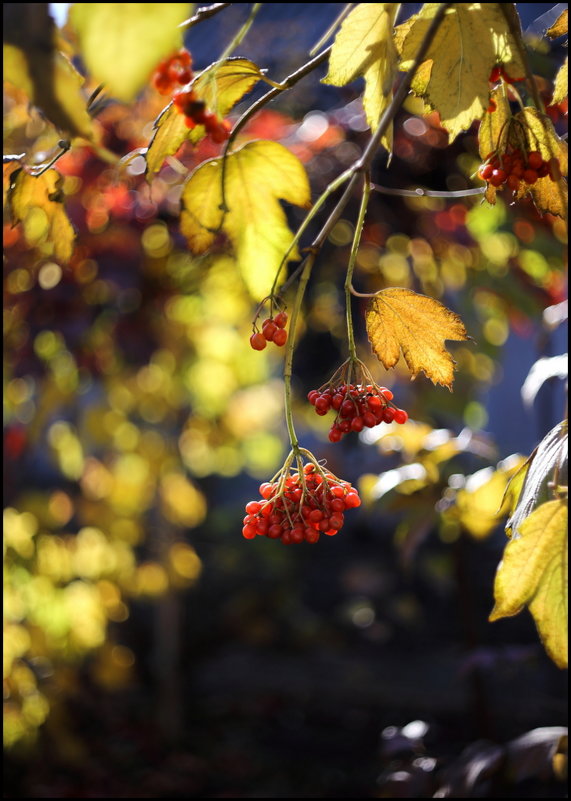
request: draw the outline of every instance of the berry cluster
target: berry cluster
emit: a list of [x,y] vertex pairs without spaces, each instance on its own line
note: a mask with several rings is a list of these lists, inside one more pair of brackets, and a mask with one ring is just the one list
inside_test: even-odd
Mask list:
[[344,524],[344,512],[361,504],[358,492],[350,483],[338,479],[334,475],[312,463],[307,463],[301,472],[289,473],[289,467],[275,481],[263,483],[259,489],[263,501],[250,501],[245,508],[246,513],[242,534],[247,539],[253,539],[259,535],[281,540],[284,544],[317,543],[322,533],[331,536],[337,534]]
[[190,130],[199,125],[203,125],[213,142],[222,143],[228,139],[232,124],[226,120],[220,120],[214,112],[208,110],[204,101],[200,99],[192,88],[187,86],[194,78],[191,55],[184,47],[179,52],[160,63],[153,77],[153,84],[160,93],[165,95],[172,94],[174,106],[184,117],[185,124]]
[[288,318],[286,311],[280,311],[273,317],[266,319],[263,323],[261,332],[255,330],[250,339],[250,343],[252,348],[259,351],[263,350],[268,342],[272,342],[281,348],[287,342],[287,333],[285,329]]
[[159,93],[165,95],[170,95],[180,86],[188,84],[193,78],[191,54],[186,49],[182,48],[178,53],[161,62],[153,76],[153,84]]
[[539,178],[549,176],[553,181],[557,181],[560,177],[559,161],[555,158],[545,161],[539,151],[524,152],[519,148],[512,148],[502,154],[498,153],[490,154],[478,172],[480,178],[497,188],[507,185],[510,190],[516,192],[520,186],[521,182],[529,186],[535,184]]
[[336,418],[329,432],[329,440],[334,443],[340,441],[343,435],[351,431],[360,432],[366,427],[373,427],[383,422],[388,423],[395,422],[401,424],[405,423],[408,418],[407,412],[391,404],[393,393],[385,387],[379,387],[373,383],[365,385],[351,383],[329,386],[324,389],[310,391],[307,396],[309,401],[315,408],[317,415],[324,416],[331,408],[337,412]]

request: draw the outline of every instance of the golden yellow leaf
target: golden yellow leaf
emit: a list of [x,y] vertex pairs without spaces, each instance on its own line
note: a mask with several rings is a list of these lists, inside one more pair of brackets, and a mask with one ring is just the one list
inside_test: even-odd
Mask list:
[[[206,69],[194,80],[192,87],[199,99],[204,101],[209,109],[221,117],[226,116],[232,108],[243,96],[249,92],[257,81],[266,79],[257,65],[245,58],[232,58],[221,62],[216,62]],[[153,135],[146,154],[147,174],[149,178],[158,171],[167,157],[174,154],[186,140],[196,143],[204,137],[206,132],[204,126],[200,125],[191,130],[186,127],[183,116],[171,103],[161,113],[155,122]]]
[[69,261],[72,254],[75,235],[74,229],[65,212],[61,187],[63,177],[55,170],[51,169],[36,177],[22,170],[13,174],[8,197],[9,207],[13,221],[22,223],[25,236],[30,245],[40,245],[58,260],[64,263]]
[[56,48],[56,31],[53,21],[49,15],[47,4],[24,4],[5,4],[4,53],[4,79],[25,92],[31,103],[39,107],[56,128],[69,135],[91,139],[93,135],[92,122],[86,108],[86,101],[81,90],[83,79],[64,54]]
[[399,359],[401,351],[414,379],[422,370],[434,384],[439,383],[452,389],[454,361],[444,346],[444,340],[464,340],[468,338],[463,323],[457,315],[434,299],[403,288],[389,288],[378,293],[372,300],[366,314],[367,333],[375,354],[386,368],[394,367]]
[[546,31],[546,35],[552,38],[557,38],[564,35],[568,32],[568,11],[566,8],[553,25]]
[[[221,178],[222,158],[209,160],[198,167],[187,180],[182,195],[181,230],[193,252],[202,253],[212,246],[219,231],[226,234],[233,245],[239,268],[252,295],[260,300],[267,292],[268,286],[293,238],[279,199],[300,206],[308,206],[310,199],[310,189],[306,172],[301,162],[282,145],[275,142],[261,140],[251,142],[228,155],[226,164],[225,197],[228,211],[224,214],[220,207],[222,203]],[[290,258],[298,258],[295,250]]]
[[563,178],[568,172],[568,148],[567,143],[561,140],[557,134],[549,117],[532,107],[527,107],[514,117],[520,124],[519,128],[525,136],[528,150],[536,150],[540,152],[544,160],[548,161],[552,158],[558,158],[562,178],[554,182],[549,176],[539,179],[529,190],[539,211],[556,215],[566,219],[567,213],[567,185]]
[[[489,103],[489,78],[492,68],[497,64],[502,64],[510,76],[519,77],[525,75],[525,69],[501,8],[497,3],[462,3],[453,5],[447,12],[428,51],[426,59],[412,83],[412,90],[423,96],[426,102],[440,114],[443,127],[448,131],[450,142],[463,131],[468,129],[473,121],[482,117]],[[421,11],[396,30],[395,41],[401,56],[400,70],[409,70],[439,4],[429,3],[424,5]]]
[[[344,20],[336,37],[330,54],[328,75],[321,82],[337,86],[343,86],[359,77],[365,77],[365,88],[363,102],[368,124],[374,130],[377,126],[381,115],[392,99],[392,87],[396,71],[397,54],[392,37],[393,25],[398,3],[359,3]],[[390,152],[392,148],[392,126],[382,140],[382,145]]]
[[504,140],[506,132],[507,122],[511,116],[510,106],[503,86],[497,86],[490,94],[490,99],[495,105],[495,110],[491,112],[486,111],[483,116],[478,132],[479,154],[482,160],[486,160],[490,155],[498,150],[500,145],[500,134]]
[[89,73],[96,81],[101,82],[114,97],[127,102],[131,101],[148,82],[154,69],[161,60],[169,56],[182,46],[182,31],[179,26],[190,14],[193,4],[185,3],[74,3],[70,10],[69,20],[78,37],[80,52]]
[[563,102],[563,101],[568,95],[568,59],[567,57],[559,70],[555,79],[554,86],[553,97],[550,105],[556,105]]
[[567,504],[562,499],[545,502],[533,511],[519,527],[520,536],[511,540],[506,546],[503,559],[498,568],[494,587],[495,605],[490,617],[491,621],[516,614],[527,604],[534,618],[541,639],[547,652],[559,667],[564,668],[568,665],[567,644],[567,603],[568,595],[567,572],[568,555],[567,532]]

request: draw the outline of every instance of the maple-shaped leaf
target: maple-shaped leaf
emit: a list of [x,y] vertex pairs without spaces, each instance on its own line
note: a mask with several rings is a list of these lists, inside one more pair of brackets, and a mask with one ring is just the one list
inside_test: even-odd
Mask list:
[[495,605],[490,617],[491,621],[518,614],[524,606],[528,606],[537,626],[540,637],[548,654],[560,668],[566,668],[568,663],[567,640],[568,623],[567,614],[568,591],[567,576],[568,554],[567,523],[567,503],[562,498],[542,503],[529,515],[519,528],[520,537],[511,540],[506,546],[503,557],[496,574],[494,589]]
[[[522,77],[526,72],[500,3],[460,3],[448,9],[423,62],[413,80],[411,87],[414,92],[423,97],[429,106],[440,113],[442,126],[449,132],[450,142],[463,131],[468,129],[473,121],[481,118],[489,104],[489,75],[495,65],[502,64],[510,77]],[[421,11],[395,30],[395,42],[401,57],[400,70],[409,70],[440,3],[429,3],[424,5]]]
[[[392,99],[392,88],[396,72],[397,54],[392,37],[393,25],[399,3],[360,3],[351,12],[344,21],[334,41],[330,56],[328,73],[322,82],[336,86],[343,86],[359,77],[365,77],[365,89],[363,97],[363,103],[368,124],[374,130],[377,126],[381,115]],[[390,152],[392,148],[392,125],[380,142]]]
[[[260,300],[266,294],[267,288],[293,239],[280,199],[299,206],[308,207],[310,199],[310,188],[306,172],[300,160],[279,143],[258,139],[227,155],[226,163],[224,199],[227,207],[226,213],[222,209],[222,158],[213,159],[203,163],[191,174],[184,187],[182,195],[181,230],[187,239],[190,249],[196,253],[203,253],[211,247],[219,231],[226,234],[232,243],[239,268],[252,295]],[[298,258],[295,251],[290,254],[291,259]]]
[[153,71],[161,60],[171,55],[182,46],[182,31],[179,26],[190,14],[193,5],[188,3],[74,3],[70,10],[69,20],[78,37],[80,54],[92,78],[101,83],[115,97],[126,102],[133,100],[137,94],[148,83]]
[[33,246],[40,246],[46,255],[51,255],[64,264],[68,262],[72,256],[75,233],[63,206],[62,177],[56,170],[51,169],[36,177],[22,170],[15,171],[11,177],[11,184],[8,194],[8,207],[13,221],[22,223],[24,235],[29,244]]
[[33,105],[37,106],[58,129],[68,135],[92,139],[93,135],[92,121],[87,111],[86,100],[81,91],[84,80],[65,55],[55,47],[56,31],[53,21],[49,15],[47,4],[7,3],[4,7],[4,79],[23,91]]
[[[209,110],[221,117],[226,116],[232,108],[243,96],[249,92],[258,80],[268,80],[256,64],[246,58],[232,58],[212,64],[193,81],[192,87],[198,99],[204,101]],[[161,113],[154,124],[154,133],[146,153],[147,175],[150,179],[161,167],[166,157],[175,154],[185,140],[197,144],[206,134],[205,126],[198,125],[191,130],[185,125],[184,117],[171,102]]]
[[372,299],[366,314],[367,334],[375,354],[386,368],[394,367],[402,354],[414,379],[422,370],[433,383],[438,383],[452,389],[454,361],[444,345],[444,340],[467,340],[467,334],[461,319],[453,312],[434,299],[403,288],[388,288],[380,292]]

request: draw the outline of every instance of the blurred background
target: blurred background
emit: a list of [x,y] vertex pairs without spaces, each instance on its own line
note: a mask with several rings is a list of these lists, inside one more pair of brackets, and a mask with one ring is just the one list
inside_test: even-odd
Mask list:
[[[227,251],[194,258],[178,230],[181,165],[189,169],[220,151],[207,139],[194,149],[185,145],[148,185],[141,156],[122,174],[82,147],[61,157],[66,209],[79,235],[71,264],[58,265],[41,224],[33,243],[5,221],[4,564],[4,736],[7,797],[433,797],[544,797],[565,797],[562,763],[551,760],[567,719],[565,675],[545,655],[529,613],[490,624],[494,574],[507,540],[497,510],[510,474],[566,412],[565,370],[550,358],[566,354],[567,328],[564,223],[537,213],[529,201],[483,206],[480,196],[439,198],[372,195],[358,258],[354,286],[363,293],[398,285],[436,297],[459,313],[475,342],[450,344],[457,366],[454,394],[398,367],[387,374],[371,354],[364,327],[365,301],[356,300],[353,309],[361,358],[412,418],[405,426],[381,426],[333,445],[326,440],[330,419],[317,417],[304,399],[346,359],[343,284],[359,201],[355,196],[319,257],[309,288],[295,357],[296,423],[302,444],[360,490],[364,505],[350,514],[340,535],[312,546],[287,547],[262,537],[248,542],[240,536],[245,503],[258,497],[258,485],[275,474],[288,451],[283,414],[282,353],[249,348],[256,299],[251,297]],[[304,161],[315,199],[359,155],[368,139],[358,81],[341,89],[323,85],[323,66],[254,117],[242,137],[278,140]],[[470,130],[450,147],[436,117],[409,101],[396,120],[394,158],[379,157],[372,179],[384,188],[459,191],[479,185],[477,130]],[[344,4],[264,4],[239,50],[279,81],[302,64]],[[131,108],[108,100],[96,118],[106,147],[121,156],[147,144],[165,100],[151,89]],[[5,90],[5,153],[34,152],[40,163],[58,139],[50,125],[9,85]],[[563,5],[517,3],[545,103],[566,50],[541,37]],[[190,31],[186,42],[198,71],[216,59],[250,12],[250,3],[233,5]],[[567,104],[548,109],[559,134],[567,129]],[[250,93],[230,117],[234,120],[264,89]],[[53,4],[54,17],[64,26],[67,4]],[[287,208],[292,228],[300,225],[302,211]],[[421,5],[405,4],[403,20]]]

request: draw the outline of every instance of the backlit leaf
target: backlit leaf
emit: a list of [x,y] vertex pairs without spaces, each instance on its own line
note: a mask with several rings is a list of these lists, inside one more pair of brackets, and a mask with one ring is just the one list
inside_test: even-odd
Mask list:
[[394,367],[398,361],[401,351],[414,379],[422,371],[434,382],[452,389],[454,361],[444,346],[444,340],[464,340],[468,338],[463,323],[457,315],[434,299],[403,288],[389,288],[378,293],[372,300],[366,314],[367,333],[375,354],[386,368]]
[[36,177],[22,170],[13,175],[8,197],[10,211],[13,221],[22,223],[24,235],[30,244],[45,246],[56,259],[64,263],[68,262],[72,256],[75,232],[65,212],[61,187],[63,177],[53,168]]
[[[492,112],[486,110],[481,122],[478,133],[479,153],[483,162],[501,146],[500,136],[504,136],[506,129],[506,123],[511,116],[510,105],[502,84],[490,92],[490,101],[494,101],[496,109]],[[487,183],[485,195],[486,200],[493,205],[496,201],[497,189],[491,183]]]
[[123,101],[130,102],[148,82],[154,69],[160,61],[173,53],[182,46],[182,30],[178,27],[189,15],[193,4],[185,3],[74,3],[70,10],[69,20],[76,32],[79,40],[80,53],[90,74],[96,81],[101,82],[112,95]]
[[[197,253],[206,252],[213,244],[219,231],[226,234],[234,247],[239,268],[252,295],[257,298],[263,297],[293,237],[279,201],[281,199],[299,206],[308,206],[310,199],[310,190],[306,172],[300,161],[281,144],[262,140],[249,143],[227,156],[225,198],[228,210],[224,215],[220,207],[222,203],[221,178],[222,158],[212,159],[199,166],[191,175],[185,185],[182,196],[181,231],[186,236],[190,249]],[[294,251],[290,257],[294,260],[297,256]]]
[[568,665],[567,644],[567,602],[568,596],[567,573],[568,555],[567,532],[567,504],[560,498],[542,504],[521,524],[519,538],[511,540],[507,545],[496,575],[494,590],[495,605],[490,617],[491,621],[516,614],[527,604],[534,618],[542,641],[547,652],[559,667],[564,668]]
[[564,35],[568,32],[568,9],[565,9],[553,25],[546,31],[546,35],[552,38],[557,38]]
[[[222,62],[214,63],[200,74],[193,82],[192,86],[198,98],[205,101],[208,108],[220,117],[225,117],[236,103],[249,92],[257,81],[265,79],[259,67],[248,59],[242,58],[232,58]],[[148,177],[158,172],[167,156],[175,154],[184,141],[199,142],[206,134],[204,126],[200,125],[191,130],[185,125],[183,116],[171,102],[161,113],[155,122],[155,130],[146,155]]]
[[58,129],[69,135],[91,139],[93,134],[92,122],[86,108],[86,100],[81,91],[83,79],[70,62],[55,46],[55,29],[53,21],[48,13],[47,4],[14,4],[4,4],[4,79],[20,89],[27,95],[33,105],[37,106]]
[[[371,129],[375,129],[382,113],[391,101],[393,84],[396,70],[397,54],[391,35],[398,3],[360,3],[346,18],[336,36],[329,59],[329,70],[322,82],[336,86],[343,86],[359,77],[365,77],[365,89],[363,100],[367,121]],[[392,126],[382,140],[382,144],[390,152],[392,148]]]
[[510,476],[515,473],[525,458],[520,456],[519,463],[513,464],[507,470],[498,465],[498,469],[486,468],[469,477],[465,487],[458,491],[455,504],[457,516],[464,528],[476,539],[483,539],[491,534],[503,517],[502,508],[502,502]]
[[556,105],[563,102],[568,95],[568,59],[567,57],[559,70],[555,79],[553,95],[551,105]]
[[[440,114],[442,125],[449,133],[450,142],[463,131],[468,129],[473,121],[482,117],[489,103],[489,78],[492,67],[501,63],[511,77],[521,77],[526,73],[500,4],[492,3],[457,3],[446,12],[444,19],[412,84],[413,91],[422,96],[428,104]],[[401,56],[400,69],[406,71],[410,68],[439,4],[429,3],[424,5],[421,11],[396,30],[395,41]]]

